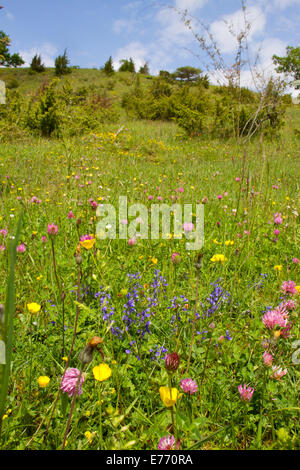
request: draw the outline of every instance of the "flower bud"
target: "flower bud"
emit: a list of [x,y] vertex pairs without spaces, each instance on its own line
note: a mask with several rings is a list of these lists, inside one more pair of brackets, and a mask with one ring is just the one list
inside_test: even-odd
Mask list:
[[88,344],[86,347],[81,350],[78,357],[82,364],[88,364],[92,361],[93,357],[93,348],[91,348]]
[[175,371],[178,369],[180,361],[179,355],[175,352],[173,353],[167,354],[165,360],[165,368],[169,371]]
[[81,254],[78,252],[77,252],[74,254],[75,258],[76,264],[79,265],[81,264],[83,260]]

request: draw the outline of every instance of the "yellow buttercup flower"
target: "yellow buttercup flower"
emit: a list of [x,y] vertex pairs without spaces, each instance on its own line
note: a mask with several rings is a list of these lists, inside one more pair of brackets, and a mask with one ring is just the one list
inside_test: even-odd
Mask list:
[[80,241],[80,243],[85,249],[89,250],[93,247],[95,243],[95,239],[93,238],[94,239],[89,239],[82,241]]
[[178,394],[178,389],[174,388],[171,389],[171,393],[170,390],[170,388],[166,386],[162,386],[159,390],[161,399],[167,408],[168,407],[173,406],[181,395]]
[[227,261],[227,258],[222,254],[215,254],[210,260],[210,261],[215,262],[222,262]]
[[86,431],[84,434],[86,438],[87,438],[90,443],[91,443],[96,433],[96,432],[91,433],[90,431]]
[[34,302],[32,303],[27,304],[27,309],[28,309],[30,313],[35,314],[39,312],[41,308],[42,307],[38,304]]
[[93,372],[94,378],[98,381],[102,381],[106,380],[111,376],[112,372],[110,368],[107,364],[103,363],[98,366],[96,366],[93,368]]
[[298,286],[295,286],[295,288],[299,294],[300,292],[300,285],[296,285]]
[[232,246],[234,243],[234,241],[233,240],[226,240],[225,242],[225,246],[230,246],[228,245]]
[[50,382],[50,378],[47,376],[40,376],[37,380],[39,385],[41,388],[45,388],[49,383]]
[[275,265],[274,268],[274,270],[278,271],[282,271],[282,265]]

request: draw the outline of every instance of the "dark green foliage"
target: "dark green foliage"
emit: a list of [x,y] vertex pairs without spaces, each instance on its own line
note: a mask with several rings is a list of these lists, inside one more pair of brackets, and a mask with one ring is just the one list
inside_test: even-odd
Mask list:
[[57,76],[61,76],[70,73],[71,70],[70,69],[68,66],[70,62],[69,58],[67,57],[67,53],[65,49],[63,56],[58,56],[55,60],[55,72]]
[[177,68],[174,74],[174,78],[177,80],[185,82],[193,82],[197,80],[200,76],[202,72],[201,69],[192,67],[190,66],[183,66],[185,67],[181,67]]
[[210,90],[207,82],[209,77],[199,77],[194,81],[179,82],[171,79],[168,73],[162,71],[158,77],[153,77],[151,85],[143,88],[136,82],[132,89],[124,94],[122,100],[122,105],[129,116],[140,119],[161,120],[174,120],[189,136],[208,135],[224,138],[249,138],[263,131],[266,136],[273,136],[282,129],[285,106],[282,97],[274,83],[270,82],[268,89],[262,97],[248,89],[235,87],[216,87]]
[[108,60],[105,64],[103,69],[106,75],[110,76],[114,74],[114,70],[112,62],[112,57],[110,56]]
[[33,102],[31,107],[29,109],[27,124],[29,128],[39,130],[43,136],[51,136],[54,132],[58,130],[59,126],[59,122],[58,105],[57,97],[55,92],[55,88],[57,84],[56,79],[42,90],[40,94],[37,102]]
[[50,82],[45,81],[38,91],[28,98],[24,98],[20,93],[9,91],[7,98],[7,105],[0,109],[0,126],[8,128],[16,127],[20,130],[39,134],[45,137],[56,137],[64,135],[78,135],[92,131],[97,131],[103,122],[115,122],[118,118],[118,114],[115,109],[112,99],[108,97],[105,90],[101,91],[94,86],[84,86],[74,91],[71,84],[68,80],[61,81],[58,77]]
[[145,75],[150,75],[149,67],[148,66],[147,62],[143,65],[145,66],[141,66],[139,70],[139,73]]
[[163,70],[162,69],[159,73],[159,77],[167,81],[172,82],[174,81],[174,75],[167,71]]
[[19,83],[17,79],[13,77],[14,78],[9,79],[6,83],[6,88],[9,89],[15,89],[19,87]]
[[18,53],[10,54],[9,51],[8,47],[10,46],[10,40],[8,36],[2,31],[0,31],[0,66],[11,67],[17,67],[22,65],[25,63]]
[[43,63],[42,62],[41,56],[36,54],[33,58],[30,65],[31,70],[39,73],[43,72],[45,69],[45,67]]
[[120,72],[128,72],[135,73],[135,66],[132,58],[128,59],[130,60],[125,59],[121,60],[121,64],[122,64],[119,69]]
[[300,47],[294,47],[288,46],[286,49],[286,57],[280,57],[276,55],[273,55],[273,61],[275,65],[277,65],[276,71],[280,73],[286,73],[292,76],[294,80],[300,80]]

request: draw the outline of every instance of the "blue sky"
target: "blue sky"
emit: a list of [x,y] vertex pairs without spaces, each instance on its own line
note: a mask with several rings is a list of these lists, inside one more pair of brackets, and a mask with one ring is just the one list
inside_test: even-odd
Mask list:
[[[46,66],[53,66],[55,57],[66,49],[73,65],[78,65],[82,68],[101,67],[111,54],[117,68],[121,59],[132,57],[138,68],[147,61],[152,74],[156,74],[161,70],[174,71],[178,66],[191,65],[208,71],[209,59],[200,49],[196,40],[180,19],[180,15],[170,7],[188,11],[194,30],[203,34],[199,19],[208,27],[206,31],[212,34],[228,67],[233,63],[236,42],[228,30],[228,25],[238,32],[243,24],[243,17],[240,0],[168,0],[159,2],[152,0],[42,0],[0,0],[0,4],[4,7],[0,12],[0,26],[11,38],[11,51],[18,51],[28,63],[35,54],[40,53]],[[247,0],[247,14],[252,26],[248,34],[248,49],[253,62],[257,51],[260,50],[260,63],[263,71],[272,71],[272,54],[285,55],[286,45],[296,46],[300,44],[299,26],[300,22],[300,0]],[[250,79],[250,68],[246,66],[243,74],[245,81]]]

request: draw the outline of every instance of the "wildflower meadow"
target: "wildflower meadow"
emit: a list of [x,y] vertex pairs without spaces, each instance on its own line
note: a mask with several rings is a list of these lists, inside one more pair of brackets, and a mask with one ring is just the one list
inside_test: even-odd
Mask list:
[[[114,70],[111,56],[102,69],[82,69],[78,66],[69,67],[68,51],[55,59],[55,68],[43,66],[41,56],[35,55],[29,68],[18,54],[9,55],[10,38],[0,30],[0,351],[0,450],[51,451],[169,451],[173,458],[181,452],[223,450],[241,451],[300,450],[299,426],[300,306],[299,195],[300,102],[284,92],[272,78],[261,93],[237,85],[234,73],[226,86],[210,83],[211,77],[192,67],[178,68],[175,75],[163,70],[151,76],[146,63],[138,73],[132,60],[121,60],[119,71]],[[284,72],[300,48],[287,47],[288,58],[275,58]],[[250,30],[246,25],[245,35],[238,36],[240,46]],[[194,27],[184,12],[185,26]],[[120,21],[115,27],[115,33],[125,25]],[[240,72],[240,58],[235,68]]]
[[[238,147],[218,142],[185,140],[173,133],[173,126],[133,123],[117,136],[112,130],[67,142],[34,140],[24,144],[1,145],[1,320],[5,330],[6,362],[2,354],[1,377],[1,449],[151,450],[160,449],[292,449],[298,447],[299,403],[298,389],[299,371],[299,246],[296,167],[299,150],[291,138],[284,144],[252,146],[242,155]],[[135,217],[136,231],[132,239],[97,238],[97,207],[105,203],[116,204],[120,195],[126,195],[129,201],[144,204],[149,212],[154,201],[170,205],[187,203],[204,205],[204,246],[199,250],[187,250],[184,228],[181,238],[171,233],[157,240],[141,239],[142,217]],[[157,155],[152,159],[144,149],[151,140]],[[133,220],[123,220],[116,223],[126,227]]]

